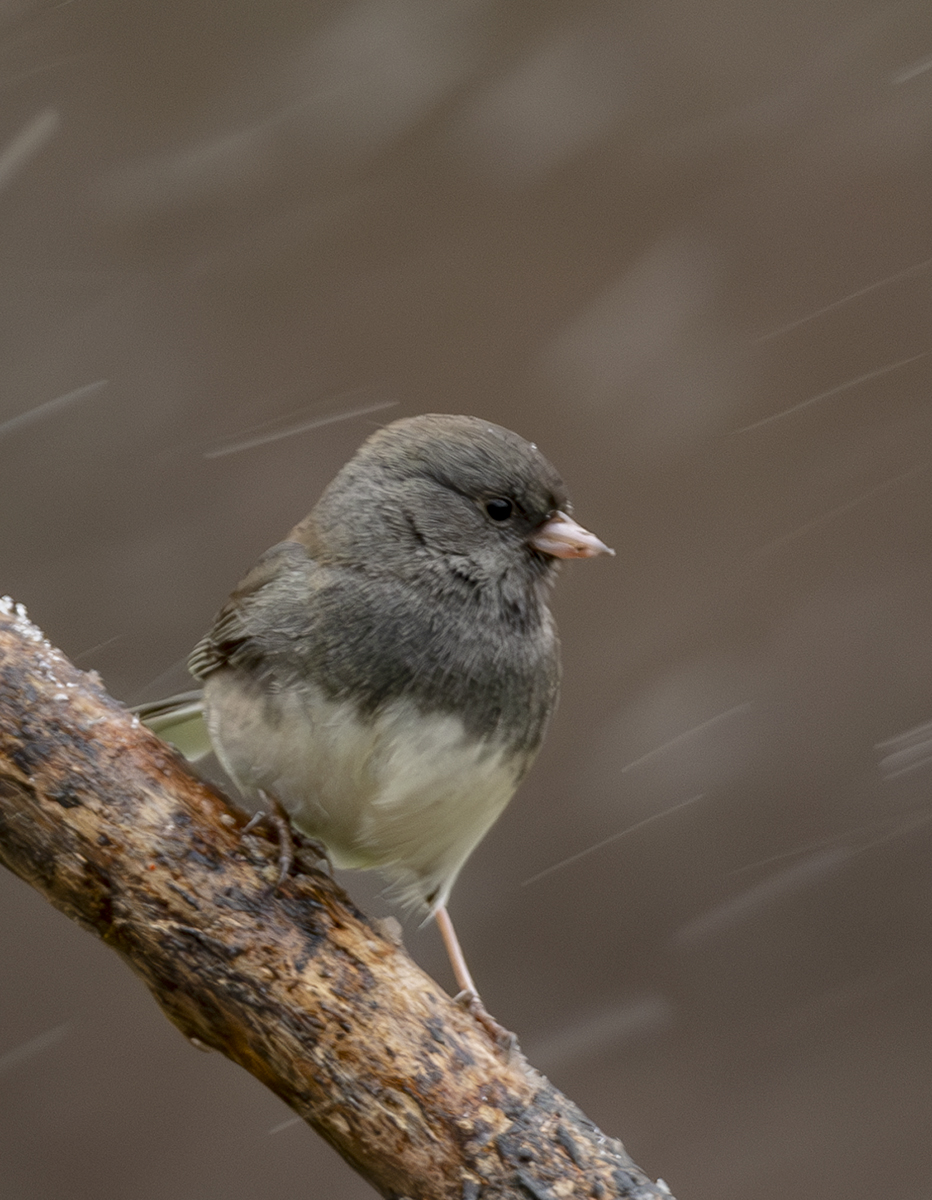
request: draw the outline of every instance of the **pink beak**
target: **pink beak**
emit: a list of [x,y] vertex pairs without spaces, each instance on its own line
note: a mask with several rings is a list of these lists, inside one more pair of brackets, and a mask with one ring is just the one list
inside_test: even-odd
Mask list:
[[585,529],[564,513],[556,511],[527,539],[530,545],[541,552],[559,558],[588,558],[603,554],[614,556],[615,552],[593,534]]

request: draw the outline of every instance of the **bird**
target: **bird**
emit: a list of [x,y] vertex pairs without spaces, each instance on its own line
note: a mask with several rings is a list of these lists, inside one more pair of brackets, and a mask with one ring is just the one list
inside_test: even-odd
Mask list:
[[376,430],[332,480],[311,512],[243,578],[191,654],[187,666],[203,689],[139,709],[143,721],[194,760],[211,750],[245,797],[274,803],[300,831],[322,844],[335,867],[380,870],[400,904],[437,920],[463,1000],[483,1010],[446,906],[462,866],[511,799],[540,748],[559,693],[559,641],[548,601],[560,560],[615,554],[574,519],[563,480],[535,444],[500,426],[472,416],[429,414],[401,419]]

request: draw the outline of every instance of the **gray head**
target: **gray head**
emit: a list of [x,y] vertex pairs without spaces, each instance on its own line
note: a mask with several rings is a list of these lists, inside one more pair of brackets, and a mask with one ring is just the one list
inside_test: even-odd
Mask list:
[[313,514],[297,531],[322,561],[350,562],[408,575],[428,561],[477,582],[490,582],[517,573],[530,582],[552,575],[556,558],[588,556],[608,549],[567,518],[570,507],[562,478],[535,446],[509,430],[474,417],[432,414],[399,420],[373,434],[327,488]]

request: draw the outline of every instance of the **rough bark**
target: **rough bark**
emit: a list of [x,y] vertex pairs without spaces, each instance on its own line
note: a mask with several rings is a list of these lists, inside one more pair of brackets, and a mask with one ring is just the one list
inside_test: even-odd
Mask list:
[[167,1016],[196,1044],[217,1049],[252,1073],[292,1107],[384,1196],[417,1200],[540,1200],[570,1197],[670,1198],[664,1184],[653,1184],[615,1140],[606,1137],[517,1053],[497,1049],[484,1030],[413,963],[387,928],[365,917],[324,873],[303,864],[277,889],[277,845],[258,834],[241,835],[244,817],[224,796],[195,777],[182,759],[105,693],[97,676],[77,671],[8,600],[0,603],[0,862],[43,893],[52,904],[109,944],[143,978]]

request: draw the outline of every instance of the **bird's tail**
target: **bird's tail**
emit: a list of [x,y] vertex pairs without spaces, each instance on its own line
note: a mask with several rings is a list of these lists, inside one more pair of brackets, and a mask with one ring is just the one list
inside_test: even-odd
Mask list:
[[212,749],[204,717],[203,696],[199,689],[170,697],[164,700],[148,703],[133,707],[131,711],[150,729],[163,739],[173,744],[190,761],[195,762],[207,756]]

